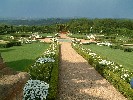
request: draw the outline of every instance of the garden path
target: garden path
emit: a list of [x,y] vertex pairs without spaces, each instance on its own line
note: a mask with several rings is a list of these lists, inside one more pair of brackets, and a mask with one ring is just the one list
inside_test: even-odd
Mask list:
[[[58,90],[59,90],[58,100],[128,100],[124,97],[105,79],[92,67],[88,64],[86,60],[81,56],[72,48],[70,43],[66,42],[61,42],[61,59],[59,71],[59,86]],[[62,37],[65,38],[69,38],[64,35],[64,34],[60,36]]]

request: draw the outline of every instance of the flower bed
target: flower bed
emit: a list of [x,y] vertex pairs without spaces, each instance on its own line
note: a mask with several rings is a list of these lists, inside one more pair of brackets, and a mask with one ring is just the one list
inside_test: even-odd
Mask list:
[[[59,59],[59,47],[58,43],[54,43],[56,42],[52,43],[47,51],[45,52],[44,53],[41,57],[37,58],[34,64],[27,69],[27,70],[30,75],[31,80],[29,80],[30,84],[32,80],[32,85],[28,85],[31,86],[33,86],[34,81],[35,81],[39,82],[42,86],[42,88],[44,87],[44,89],[39,89],[39,86],[38,88],[39,93],[44,92],[42,91],[46,91],[46,92],[42,94],[45,94],[45,96],[40,94],[40,98],[39,96],[38,98],[38,94],[36,98],[35,92],[32,87],[29,93],[31,93],[30,97],[28,97],[33,99],[31,100],[46,100],[44,99],[51,100],[55,100],[57,96],[57,92],[58,76],[58,67],[59,63],[58,65]],[[24,96],[24,100],[27,100],[27,96],[26,99]],[[24,88],[24,90],[28,90],[25,88]],[[40,88],[41,86],[39,84]],[[26,87],[27,85],[24,86]],[[48,93],[47,91],[48,89]],[[46,97],[47,95],[47,99]],[[25,95],[25,92],[24,93]]]
[[74,49],[86,59],[89,63],[90,64],[104,77],[119,90],[123,95],[129,99],[132,99],[133,97],[133,90],[130,85],[130,81],[133,76],[133,72],[130,71],[125,69],[122,65],[118,65],[117,63],[110,61],[107,60],[101,57],[95,53],[94,53],[89,49],[87,49],[83,48],[81,44],[75,44],[73,43],[72,45]]

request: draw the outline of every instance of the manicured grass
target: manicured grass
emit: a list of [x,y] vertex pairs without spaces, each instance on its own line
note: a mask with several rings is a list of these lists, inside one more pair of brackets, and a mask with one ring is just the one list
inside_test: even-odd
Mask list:
[[0,35],[0,40],[7,39],[6,37],[8,36],[8,37],[12,35],[8,34],[5,34],[7,35]]
[[89,45],[85,45],[82,47],[89,48],[94,52],[103,57],[108,59],[109,60],[113,61],[119,64],[120,65],[124,65],[122,66],[128,69],[133,71],[133,52],[125,52],[122,50],[116,49],[112,49],[109,47],[103,46],[99,46],[93,44]]
[[55,36],[55,34],[53,33],[45,33],[41,34],[38,34],[44,37],[49,36]]
[[49,44],[41,43],[34,43],[32,44],[27,44],[20,46],[16,46],[8,48],[0,48],[0,51],[3,58],[7,65],[8,66],[18,71],[22,71],[23,70],[27,67],[31,65],[35,60],[35,59],[41,55],[42,55],[42,54],[49,46]]
[[73,34],[69,37],[81,39],[86,39],[88,37],[86,35],[82,34]]
[[122,41],[126,41],[130,39],[127,37],[118,36],[117,35],[116,40],[120,40],[121,38]]

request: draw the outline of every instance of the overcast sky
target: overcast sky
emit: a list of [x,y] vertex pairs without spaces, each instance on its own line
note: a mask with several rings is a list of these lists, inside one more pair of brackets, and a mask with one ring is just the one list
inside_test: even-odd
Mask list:
[[98,18],[133,18],[133,0],[0,0],[0,17],[8,17],[25,18],[29,17],[34,18],[60,18],[75,17],[79,17]]

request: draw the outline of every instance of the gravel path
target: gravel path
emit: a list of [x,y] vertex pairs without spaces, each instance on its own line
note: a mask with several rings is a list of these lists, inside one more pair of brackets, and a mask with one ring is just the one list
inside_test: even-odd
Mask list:
[[66,42],[62,42],[61,49],[61,60],[59,72],[59,91],[58,100],[128,100],[122,96],[112,85],[97,72],[94,68],[90,66],[84,58],[77,53],[76,52],[71,46],[71,44]]

